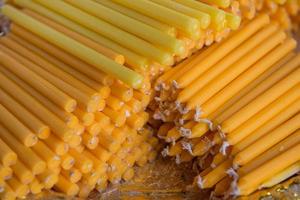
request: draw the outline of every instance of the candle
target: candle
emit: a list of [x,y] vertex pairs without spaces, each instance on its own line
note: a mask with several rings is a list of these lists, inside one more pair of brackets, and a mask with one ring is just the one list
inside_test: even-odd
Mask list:
[[75,161],[74,167],[78,169],[83,173],[85,174],[90,172],[93,168],[93,163],[91,159],[87,158],[83,155],[77,152],[76,150],[70,149],[70,154],[74,157],[76,162]]
[[17,154],[4,142],[1,138],[0,140],[0,158],[1,162],[4,166],[8,167],[15,164],[17,160]]
[[231,2],[230,0],[204,0],[204,2],[211,4],[216,5],[222,8],[226,8],[230,6]]
[[269,188],[280,183],[296,174],[300,171],[300,161],[297,162],[283,170],[283,171],[277,174],[273,177],[263,182],[260,186],[260,188]]
[[79,118],[79,119],[82,124],[82,125],[87,126],[91,126],[89,125],[93,124],[94,120],[95,120],[95,116],[94,113],[89,113],[82,110],[78,108],[74,111],[74,115]]
[[239,169],[239,174],[244,175],[250,172],[259,166],[277,156],[281,153],[291,148],[297,144],[300,140],[300,130],[296,131],[277,144],[270,148],[266,151],[261,154]]
[[[84,62],[76,57],[69,54],[61,49],[50,43],[46,41],[34,34],[18,25],[14,24],[12,27],[12,33],[9,37],[13,37],[13,39],[19,43],[24,47],[31,50],[37,54],[42,54],[39,52],[46,52],[51,55],[62,61],[62,62],[71,66],[77,70],[85,74],[95,80],[103,84],[111,84],[112,80],[108,76],[108,75],[103,73]],[[75,80],[71,76],[71,82],[75,85],[85,91],[86,91],[92,95],[95,92],[85,86],[82,86],[82,84]],[[37,58],[41,63],[43,65],[49,65],[45,60],[41,58]],[[55,68],[60,68],[64,71],[64,68],[59,65],[58,64]],[[54,70],[58,75],[64,72],[57,72],[62,70]],[[51,66],[49,66],[50,70],[51,69],[55,67]],[[37,57],[37,56],[31,53],[32,56]],[[28,56],[29,60],[32,57]],[[70,80],[69,76],[67,80]]]
[[7,94],[2,90],[0,88],[0,94],[1,98],[0,102],[10,110],[10,112],[16,116],[28,127],[41,139],[45,139],[49,136],[50,132],[50,128],[33,115],[16,101]]
[[4,187],[4,192],[0,193],[0,198],[4,200],[14,200],[16,199],[16,195],[15,193],[10,186],[6,184]]
[[100,145],[98,145],[98,147],[92,150],[89,150],[89,152],[90,152],[95,156],[101,161],[106,162],[111,156],[111,152],[108,151]]
[[279,97],[284,93],[297,84],[298,82],[297,78],[300,74],[300,70],[295,70],[295,71],[291,73],[283,79],[278,82],[265,92],[258,97],[253,101],[251,102],[222,123],[222,130],[227,133],[231,132],[232,131],[240,124],[244,122],[250,118],[253,114],[257,113],[257,111],[263,108],[270,103],[275,99]]
[[[28,109],[31,112],[37,116],[43,121],[50,126],[51,129],[56,135],[64,140],[67,140],[73,133],[61,120],[47,109],[35,99],[30,95],[24,91],[21,87],[1,73],[0,74],[1,79],[0,83],[0,87],[4,89],[7,93],[15,99],[22,103],[22,105]],[[20,79],[17,79],[10,74],[9,73],[9,77],[21,84],[25,84],[21,82],[20,83]]]
[[3,14],[7,15],[12,20],[16,23],[35,33],[40,36],[49,41],[57,45],[66,51],[78,57],[92,65],[96,68],[114,76],[121,79],[125,83],[130,85],[135,88],[137,88],[142,84],[143,78],[138,74],[112,61],[104,56],[80,43],[64,35],[45,25],[41,23],[29,16],[8,5],[4,5],[2,9]]
[[5,124],[5,126],[10,132],[21,144],[23,144],[28,147],[35,145],[38,139],[31,131],[12,114],[11,114],[9,110],[7,110],[4,106],[0,104],[0,122],[3,124]]
[[121,108],[124,104],[125,103],[121,100],[111,95],[112,96],[110,96],[106,99],[107,105],[111,108],[116,111],[120,110]]
[[126,102],[130,100],[133,96],[133,89],[125,86],[126,85],[118,84],[120,83],[116,83],[112,85],[111,90],[111,94],[116,97],[117,97],[123,101]]
[[12,190],[13,190],[16,196],[16,197],[21,198],[25,198],[29,192],[29,188],[28,185],[23,184],[19,182],[19,180],[15,177],[13,177],[7,181],[7,183]]
[[227,134],[226,140],[232,145],[236,144],[249,135],[258,128],[265,123],[266,123],[281,112],[281,111],[285,110],[288,106],[289,105],[296,101],[299,97],[298,92],[299,94],[300,87],[298,86],[293,88],[270,104],[253,116],[244,123],[238,127],[238,128],[231,132]]
[[3,186],[4,182],[4,181],[8,180],[12,177],[13,173],[13,171],[11,167],[3,166],[1,163],[0,166],[0,179],[1,179],[0,183],[1,187]]
[[82,138],[80,135],[77,135],[76,134],[72,135],[69,139],[68,144],[71,148],[75,148],[79,146],[81,144]]
[[91,149],[95,149],[98,145],[99,141],[99,137],[90,135],[91,134],[85,133],[82,137],[83,143],[87,148]]
[[60,156],[61,156],[67,153],[69,148],[69,146],[57,137],[55,135],[51,134],[50,135],[45,141],[44,139],[44,141],[47,146],[56,154]]
[[203,177],[202,178],[202,184],[201,189],[210,188],[212,187],[221,180],[226,177],[226,172],[231,166],[231,160],[229,159],[227,160],[215,168],[210,172]]
[[29,186],[30,190],[31,193],[36,195],[40,193],[41,193],[44,188],[44,185],[41,183],[36,179],[34,179],[33,182],[31,182]]
[[23,12],[46,24],[72,38],[82,43],[104,55],[109,58],[122,65],[124,64],[125,60],[124,56],[116,53],[110,49],[107,48],[73,31],[49,19],[30,10],[23,10]]
[[240,152],[235,156],[234,161],[233,161],[235,165],[244,165],[250,161],[275,144],[291,134],[296,130],[299,128],[299,124],[300,114],[297,114],[297,115],[287,121],[274,130],[264,136]]
[[163,22],[167,24],[170,24],[181,30],[191,37],[195,39],[199,37],[200,23],[195,19],[187,16],[172,10],[163,7],[151,2],[147,1],[123,1],[115,0],[113,1],[124,6],[143,13],[144,14],[157,20]]
[[61,167],[65,170],[70,170],[74,165],[76,161],[75,161],[74,157],[67,153],[68,154],[66,154],[62,156],[61,157],[61,161],[62,159],[61,163]]
[[176,29],[173,27],[169,25],[156,20],[152,18],[139,13],[140,12],[135,11],[123,6],[117,4],[111,1],[107,0],[96,0],[96,2],[97,2],[121,13],[135,19],[140,21],[153,27],[171,36],[175,37],[176,35]]
[[[205,85],[210,83],[212,80],[223,72],[233,64],[240,59],[241,59],[241,57],[250,52],[258,45],[265,41],[266,39],[267,38],[277,30],[278,30],[278,25],[273,23],[260,30],[252,36],[246,41],[244,42],[229,54],[223,58],[214,65],[200,76],[191,84],[189,85],[183,90],[179,93],[178,98],[181,102],[184,102],[197,93],[197,91],[204,87]],[[201,58],[203,53],[200,53]],[[209,51],[210,47],[208,50]]]
[[[143,39],[147,41],[156,46],[160,46],[163,50],[164,49],[168,50],[171,54],[180,54],[184,51],[183,44],[181,41],[152,27],[137,20],[131,18],[118,12],[108,8],[98,3],[91,1],[87,1],[77,0],[75,1],[67,1],[68,3],[81,9],[88,13],[93,15],[108,22],[117,27],[119,27],[126,31]],[[121,35],[119,33],[119,38]]]
[[94,170],[100,173],[101,174],[106,174],[107,168],[108,167],[106,162],[104,162],[98,159],[98,157],[94,155],[90,152],[86,150],[82,152],[84,153],[83,154],[87,157],[93,161],[94,165]]
[[240,59],[232,65],[221,74],[218,76],[209,84],[196,92],[198,93],[188,100],[187,104],[187,108],[192,110],[195,106],[199,106],[206,102],[210,98],[223,88],[223,86],[226,85],[235,78],[242,73],[247,69],[253,64],[268,53],[275,47],[282,42],[286,37],[285,32],[277,32],[270,37],[258,46],[257,45],[255,53],[252,52],[247,54]]
[[260,184],[286,168],[300,159],[300,154],[298,153],[300,149],[300,143],[292,148],[284,152],[278,156],[269,161],[263,165],[257,168],[251,172],[244,176],[239,179],[238,184],[239,195],[247,195],[251,193],[258,188]]
[[59,175],[58,181],[55,185],[55,189],[56,188],[60,191],[69,196],[74,196],[79,193],[79,188],[76,184],[72,183],[66,179],[66,178],[61,175]]
[[124,125],[126,121],[126,117],[125,112],[120,113],[120,112],[115,111],[107,107],[103,110],[103,113],[109,117],[115,125],[116,127],[120,127]]
[[1,51],[0,55],[3,66],[7,68],[8,66],[12,67],[8,69],[19,76],[22,74],[21,78],[25,81],[40,92],[47,96],[50,99],[63,108],[68,112],[72,112],[76,106],[76,101],[67,96],[67,95],[55,87],[50,83],[32,71],[30,70],[20,63],[16,61],[12,57],[7,54]]
[[14,176],[16,176],[20,182],[24,184],[28,184],[32,182],[34,178],[34,176],[30,170],[23,164],[24,163],[18,160],[15,165],[14,165],[10,168],[13,170]]
[[[227,109],[220,108],[214,113],[221,113],[217,115],[211,114],[215,117],[212,117],[216,123],[220,123],[226,119],[238,110],[244,106],[256,97],[256,96],[261,93],[258,91],[263,91],[263,88],[267,88],[268,84],[267,81],[273,78],[270,77],[273,77],[278,73],[282,71],[288,71],[287,74],[289,73],[289,69],[288,65],[285,67],[281,67],[285,64],[294,56],[293,53],[290,53],[266,71],[260,76],[258,77],[241,91],[233,98],[226,102],[224,106]],[[275,81],[275,82],[283,78],[279,76],[279,79]]]
[[[204,59],[200,62],[198,62],[196,66],[194,66],[186,73],[177,80],[177,82],[180,88],[186,87],[189,84],[205,71],[215,64],[222,58],[225,56],[239,45],[245,41],[250,36],[267,24],[268,24],[270,19],[267,15],[261,15],[256,18],[250,22],[243,28],[239,31],[238,31],[234,34],[228,39],[223,42],[217,49],[210,54]],[[188,2],[186,1],[179,0],[183,2]]]
[[[135,52],[139,53],[156,61],[162,64],[167,65],[171,65],[173,62],[171,54],[162,50],[158,48],[154,45],[131,34],[115,26],[111,25],[111,24],[92,15],[82,11],[81,10],[62,1],[58,1],[54,4],[46,1],[36,1],[40,4],[52,10],[54,10],[64,16],[104,36],[109,39],[110,39]],[[76,15],[71,14],[76,12]],[[103,27],[101,29],[98,27]]]
[[40,140],[37,144],[32,147],[33,151],[41,158],[46,162],[49,169],[53,169],[59,167],[59,166],[61,162],[60,157],[56,155],[55,154],[46,144],[41,141]]
[[52,171],[48,169],[41,174],[37,176],[37,179],[44,185],[45,189],[51,189],[58,181],[58,174],[54,173],[54,171]]
[[193,18],[195,18],[199,21],[201,30],[202,29],[206,29],[210,24],[210,16],[206,13],[193,8],[188,7],[176,2],[168,0],[159,1],[157,0],[150,0],[156,3],[171,9],[178,12],[182,13]]
[[63,176],[72,183],[76,183],[79,182],[82,177],[82,173],[77,169],[73,168],[69,170],[62,170],[61,175]]
[[132,180],[135,174],[135,170],[131,168],[128,168],[124,173],[122,177],[123,180],[128,181]]
[[221,196],[226,195],[226,193],[230,187],[231,186],[232,178],[231,178],[228,176],[226,177],[216,184],[214,191],[216,195]]
[[232,154],[235,154],[246,148],[248,146],[264,135],[272,130],[290,118],[298,112],[297,109],[300,105],[300,100],[297,100],[282,111],[276,116],[274,117],[267,123],[257,129],[251,134],[247,137],[235,145],[234,146],[232,152]]
[[100,132],[102,128],[101,123],[98,123],[96,122],[91,125],[87,127],[86,128],[87,131],[90,135],[95,136],[99,135]]
[[214,111],[217,107],[222,105],[225,102],[230,99],[233,95],[238,93],[243,87],[245,87],[254,80],[265,71],[282,58],[289,52],[293,50],[296,46],[296,41],[292,39],[288,39],[283,42],[283,44],[277,47],[270,52],[259,61],[257,62],[229,84],[208,101],[202,105],[202,109],[205,110],[205,115],[208,115]]

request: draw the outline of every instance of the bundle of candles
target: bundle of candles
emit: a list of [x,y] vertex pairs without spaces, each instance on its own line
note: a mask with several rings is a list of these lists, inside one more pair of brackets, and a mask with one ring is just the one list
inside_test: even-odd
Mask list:
[[164,149],[163,154],[175,157],[177,162],[186,162],[196,158],[197,166],[201,172],[195,179],[195,184],[203,189],[215,187],[215,194],[220,195],[248,195],[259,188],[271,186],[299,172],[300,155],[296,153],[300,148],[299,128],[300,92],[300,54],[295,54],[296,41],[285,34],[276,22],[271,22],[267,15],[261,15],[246,24],[224,41],[196,54],[170,70],[159,78],[156,85],[157,95],[150,106],[154,114],[154,118],[161,121],[154,121],[152,125],[158,127],[158,137],[171,144]]
[[[85,197],[94,189],[104,190],[109,182],[113,184],[123,180],[130,180],[134,175],[133,165],[143,166],[149,161],[154,161],[158,152],[164,144],[163,155],[174,156],[177,163],[195,160],[197,170],[202,171],[193,184],[202,188],[215,188],[216,195],[247,195],[262,187],[269,187],[291,176],[299,171],[299,132],[299,74],[300,56],[294,52],[297,43],[282,30],[290,27],[287,20],[291,15],[297,18],[298,4],[296,0],[257,1],[247,0],[54,0],[10,0],[0,11],[11,20],[8,33],[6,28],[2,30],[6,35],[0,38],[0,175],[1,200],[26,197],[30,193],[37,194],[43,190],[52,188],[67,195]],[[256,11],[268,12],[254,17]],[[158,138],[164,139],[164,143],[159,143]],[[240,28],[241,19],[246,19]],[[272,165],[272,170],[265,172]],[[172,68],[175,63],[180,63]]]

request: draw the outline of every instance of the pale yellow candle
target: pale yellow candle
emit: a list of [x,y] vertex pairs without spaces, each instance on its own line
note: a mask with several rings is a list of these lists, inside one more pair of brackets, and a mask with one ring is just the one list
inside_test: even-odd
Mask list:
[[107,0],[96,0],[97,2],[121,13],[135,19],[140,21],[153,27],[174,37],[176,36],[176,30],[174,27],[156,20],[150,17],[144,15],[138,12],[123,6],[117,4],[111,1]]
[[121,28],[134,35],[138,36],[156,46],[159,46],[173,53],[178,54],[182,53],[184,51],[183,44],[181,41],[162,32],[150,26],[139,21],[122,14],[106,7],[93,1],[81,1],[83,0],[69,1],[67,0],[68,3],[81,9],[87,12],[116,26]]
[[38,140],[37,136],[33,134],[31,130],[30,130],[20,121],[14,115],[10,113],[10,111],[5,108],[1,103],[0,106],[0,122],[3,124],[5,124],[5,126],[10,132],[11,135],[17,138],[20,143],[28,147],[35,145]]
[[68,37],[41,23],[29,16],[24,14],[16,9],[8,5],[4,5],[2,9],[3,13],[8,16],[16,23],[35,33],[52,42],[57,45],[63,49],[84,60],[85,60],[96,68],[121,79],[121,80],[135,88],[139,88],[143,81],[143,78],[138,74],[127,68],[121,66],[95,51]]
[[231,2],[230,0],[203,0],[204,2],[218,6],[220,6],[222,8],[226,8],[230,6]]
[[[43,121],[49,125],[54,134],[63,139],[63,140],[67,140],[73,133],[64,123],[62,120],[61,120],[46,108],[30,95],[24,91],[21,87],[11,80],[9,79],[1,73],[0,74],[1,79],[0,83],[0,87],[2,88],[15,99],[22,103],[22,105],[32,112],[34,114],[40,118]],[[16,80],[14,77],[14,81]],[[11,76],[11,74],[8,75]]]
[[138,69],[145,69],[148,65],[148,60],[145,58],[137,54],[106,38],[70,20],[44,7],[31,1],[27,0],[19,0],[15,1],[15,3],[20,6],[27,8],[34,11],[55,21],[58,22],[66,27],[70,28],[70,29],[83,35],[109,48],[113,49],[113,50],[122,54],[126,57],[126,63],[127,63],[131,66],[133,66]]
[[23,10],[23,12],[31,16],[48,25],[76,40],[77,40],[86,45],[94,49],[100,53],[101,53],[107,57],[122,65],[124,64],[125,60],[124,56],[116,53],[113,51],[83,36],[61,25],[30,10],[26,10]]

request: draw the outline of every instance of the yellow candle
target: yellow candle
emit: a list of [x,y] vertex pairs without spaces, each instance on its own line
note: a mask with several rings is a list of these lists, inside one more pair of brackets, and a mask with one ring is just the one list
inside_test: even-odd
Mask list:
[[[258,30],[262,28],[264,25],[268,24],[270,19],[267,15],[260,15],[255,19],[250,22],[243,28],[239,31],[238,31],[234,34],[228,39],[223,42],[219,47],[200,62],[198,62],[196,66],[194,66],[186,73],[177,80],[177,82],[180,88],[186,87],[189,84],[205,71],[215,64],[222,58],[225,56],[248,38]],[[183,2],[181,3],[188,2],[184,0],[185,1],[179,0]]]
[[94,123],[91,125],[87,127],[86,128],[87,131],[90,135],[95,136],[99,135],[100,132],[102,128],[101,123],[96,123],[98,122]]
[[69,148],[69,146],[53,134],[49,134],[51,135],[45,140],[44,141],[47,146],[56,154],[60,156],[64,155],[68,152]]
[[100,160],[104,162],[106,162],[111,156],[111,152],[108,151],[100,145],[98,147],[92,150],[89,150],[90,152]]
[[41,193],[44,187],[45,186],[36,179],[34,179],[32,183],[31,181],[29,188],[30,186],[30,191],[31,193],[36,195]]
[[[37,90],[50,99],[62,108],[66,110],[68,112],[73,112],[76,107],[76,101],[68,96],[49,82],[34,72],[29,69],[24,65],[17,61],[13,59],[14,57],[3,52],[0,55],[3,66],[4,66],[8,68],[8,66],[15,66],[9,69],[11,71],[25,81]],[[43,85],[45,87],[40,87]]]
[[4,200],[14,200],[16,199],[16,195],[15,193],[10,186],[6,184],[4,187],[4,192],[0,193],[0,198]]
[[226,70],[207,85],[201,89],[197,91],[197,94],[192,97],[192,98],[188,100],[187,107],[188,109],[192,109],[203,104],[210,98],[223,88],[224,85],[226,85],[235,78],[247,69],[253,64],[268,53],[285,39],[286,35],[284,32],[277,32],[270,37],[262,43],[257,46],[255,53],[250,52],[244,56],[236,62]]
[[82,110],[78,108],[78,110],[77,108],[74,112],[74,115],[79,118],[79,119],[82,123],[82,125],[86,126],[90,126],[94,121],[95,118],[94,113],[89,113]]
[[60,191],[69,196],[74,196],[79,193],[79,188],[76,184],[72,183],[65,178],[61,175],[59,175],[58,181],[55,185],[55,189],[56,188]]
[[41,174],[37,176],[37,179],[44,185],[45,189],[51,189],[54,185],[55,184],[57,183],[58,179],[58,174],[55,173],[55,172],[48,169]]
[[[61,120],[46,108],[30,95],[24,91],[21,87],[11,80],[9,79],[1,73],[0,74],[1,79],[0,83],[0,87],[4,89],[11,96],[15,99],[22,103],[22,105],[28,109],[31,112],[37,116],[43,121],[49,125],[54,134],[56,134],[56,135],[64,140],[68,140],[68,136],[69,137],[74,133],[64,124],[65,123]],[[19,82],[17,83],[25,84],[21,82],[20,81],[19,83],[20,79],[17,79],[14,77],[13,81],[17,80]],[[12,77],[11,73],[8,77]]]
[[87,157],[93,161],[94,165],[94,170],[100,173],[101,174],[105,174],[107,171],[107,167],[108,167],[106,162],[104,162],[99,159],[98,158],[98,157],[94,155],[90,152],[86,150],[82,152],[84,153],[83,154]]
[[300,76],[300,69],[298,69],[291,73],[283,79],[278,82],[269,89],[247,105],[241,109],[232,116],[226,120],[222,123],[222,130],[227,133],[231,132],[241,124],[251,117],[254,114],[258,111],[263,108],[270,103],[275,99],[279,97],[284,93],[294,86],[300,81],[295,78]]
[[5,128],[1,125],[0,124],[1,136],[2,140],[6,142],[17,154],[22,162],[34,173],[32,174],[39,174],[43,172],[45,170],[46,166],[45,162],[40,159],[31,149],[23,145],[14,138],[12,134]]
[[103,110],[103,113],[108,116],[115,125],[115,126],[120,127],[124,125],[126,121],[126,116],[124,112],[122,113],[115,111],[107,107]]
[[204,2],[215,5],[220,6],[222,8],[226,8],[230,6],[231,2],[230,0],[204,0]]
[[0,164],[0,179],[1,179],[0,183],[1,187],[2,187],[5,180],[9,180],[12,177],[13,173],[13,169],[10,167],[4,166]]
[[55,154],[43,141],[38,141],[37,144],[32,147],[33,151],[41,158],[46,162],[49,169],[53,169],[59,167],[61,162],[60,157],[56,155]]
[[233,147],[232,154],[235,154],[246,148],[248,146],[264,135],[272,130],[290,118],[298,112],[297,109],[300,105],[300,100],[297,100],[286,108],[276,116],[274,117],[267,123],[257,129],[251,134],[247,137],[241,141]]
[[62,170],[61,174],[68,180],[72,183],[76,183],[79,182],[82,177],[82,175],[80,171],[77,169],[73,168],[69,170]]
[[74,149],[70,149],[70,153],[75,159],[75,168],[79,169],[81,172],[85,174],[85,173],[89,173],[92,169],[93,167],[93,163],[90,159],[86,158],[86,157],[75,150]]
[[2,164],[7,167],[15,164],[17,160],[17,154],[4,142],[1,138],[0,141],[0,159]]
[[233,145],[237,143],[249,135],[258,128],[265,123],[266,123],[281,112],[281,111],[285,110],[288,106],[298,99],[300,95],[298,91],[300,91],[300,85],[296,87],[293,88],[270,104],[253,116],[244,123],[241,125],[236,129],[228,134],[226,138],[230,145]]
[[298,153],[300,150],[300,143],[292,148],[291,148],[263,165],[257,168],[251,172],[244,176],[239,179],[238,184],[239,195],[247,195],[251,193],[258,188],[260,184],[286,168],[300,159],[300,154]]
[[282,141],[272,147],[245,165],[238,170],[240,171],[238,171],[240,175],[244,175],[250,172],[259,166],[275,157],[279,154],[291,148],[298,143],[299,143],[300,139],[300,131],[298,130],[291,135],[286,138]]
[[125,172],[122,177],[123,180],[127,181],[132,180],[135,174],[135,170],[132,168],[128,168]]
[[132,113],[137,113],[141,111],[142,111],[143,107],[142,102],[135,98],[133,98],[127,102],[126,101],[126,105],[130,107],[131,108],[130,111],[134,112]]
[[176,29],[173,27],[169,25],[156,20],[152,18],[139,13],[139,12],[133,10],[117,4],[111,1],[107,0],[96,0],[97,2],[106,6],[123,14],[140,21],[153,27],[172,36],[176,36]]
[[[191,84],[185,88],[179,93],[178,98],[179,102],[184,102],[193,95],[200,89],[210,82],[211,80],[228,68],[234,63],[240,59],[243,56],[248,53],[259,44],[261,43],[278,29],[278,25],[273,23],[260,30],[246,41],[244,42],[229,54],[223,58],[200,76]],[[203,57],[202,54],[208,54],[203,52],[198,55],[201,57]],[[209,51],[211,47],[207,50]]]
[[[211,114],[216,117],[212,117],[216,123],[220,123],[226,119],[241,108],[243,107],[252,100],[258,95],[271,85],[272,85],[293,70],[293,66],[292,68],[287,65],[285,67],[281,67],[285,64],[291,59],[294,57],[293,53],[287,55],[284,59],[282,59],[273,66],[268,70],[258,77],[251,83],[246,87],[237,95],[226,103],[223,107],[227,109],[219,109],[214,113],[221,113],[217,115]],[[281,74],[280,76],[276,76],[277,74]],[[276,79],[274,78],[277,77]]]
[[83,143],[87,148],[91,149],[95,149],[98,145],[99,141],[99,137],[90,135],[90,134],[85,133],[82,137]]
[[79,146],[80,146],[82,139],[83,138],[79,135],[73,134],[75,135],[72,135],[69,139],[68,144],[71,148],[75,148]]
[[45,139],[49,136],[50,132],[50,128],[42,122],[36,117],[31,113],[23,107],[16,101],[1,89],[0,90],[1,99],[0,101],[3,105],[9,109],[11,113],[15,115],[17,117],[41,139]]
[[14,176],[16,176],[20,182],[24,184],[28,184],[31,183],[34,178],[34,176],[30,170],[23,164],[24,163],[18,160],[15,165],[14,165],[10,168],[13,170]]
[[3,105],[0,104],[0,122],[3,124],[5,124],[5,126],[10,132],[21,144],[23,144],[28,147],[35,145],[38,140],[38,138],[20,121],[14,115],[10,113],[10,111],[6,109]]
[[300,114],[297,114],[297,115],[287,121],[274,130],[264,136],[237,154],[234,159],[234,164],[239,165],[244,165],[250,161],[275,144],[291,134],[296,130],[300,127],[299,126]]
[[201,106],[204,111],[204,116],[208,115],[214,111],[218,107],[231,98],[235,94],[254,80],[260,75],[274,64],[289,52],[296,47],[296,43],[294,39],[286,39],[282,45],[280,45],[267,54],[263,59],[257,62],[248,69],[241,75],[234,80],[224,88],[208,101]]
[[159,46],[173,53],[178,54],[182,53],[184,51],[183,44],[181,41],[162,32],[150,26],[139,21],[126,16],[118,12],[108,8],[102,5],[92,1],[87,1],[78,0],[74,1],[66,1],[74,6],[75,6],[108,22],[116,26],[121,28],[134,35],[138,36],[156,46]]
[[[144,14],[164,23],[173,25],[174,26],[181,30],[191,37],[195,39],[199,37],[200,23],[195,19],[187,16],[172,10],[163,7],[151,2],[147,1],[128,1],[112,0],[115,2],[122,5],[143,13]],[[161,13],[158,15],[156,14]]]
[[3,14],[7,15],[12,20],[16,23],[20,25],[42,37],[47,40],[52,42],[57,45],[63,49],[84,60],[85,60],[96,68],[114,76],[120,79],[127,84],[135,88],[137,88],[142,84],[143,78],[138,74],[127,68],[121,66],[95,51],[62,34],[47,26],[41,23],[29,16],[24,14],[16,9],[8,5],[4,5],[2,9]]
[[61,157],[62,162],[61,163],[61,167],[65,170],[69,170],[74,166],[75,162],[76,162],[74,157],[69,154],[66,154]]
[[117,97],[122,100],[126,102],[130,100],[133,96],[133,92],[132,88],[130,88],[124,85],[119,83],[116,83],[112,85],[111,90],[111,94],[116,97]]
[[12,177],[11,179],[7,181],[7,183],[14,192],[16,196],[16,197],[21,198],[25,198],[29,192],[30,191],[28,185],[27,185],[20,183],[16,177]]
[[273,177],[263,182],[260,186],[260,188],[266,188],[273,187],[273,186],[278,184],[282,182],[287,179],[296,174],[300,171],[300,161],[297,162],[283,170],[283,171],[277,174]]
[[109,96],[106,100],[107,105],[111,108],[116,111],[120,110],[121,108],[124,104],[125,103],[121,100],[111,95],[112,96]]

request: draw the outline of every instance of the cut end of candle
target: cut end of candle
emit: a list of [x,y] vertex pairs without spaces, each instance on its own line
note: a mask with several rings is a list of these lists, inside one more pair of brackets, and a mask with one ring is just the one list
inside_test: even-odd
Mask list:
[[98,101],[92,100],[91,100],[87,103],[86,110],[87,112],[92,113],[93,113],[97,111]]
[[24,144],[26,147],[31,147],[35,145],[38,141],[38,137],[36,135],[32,134],[31,134],[25,139]]
[[79,190],[79,189],[78,185],[74,184],[73,184],[67,189],[66,194],[69,196],[74,196],[78,194]]
[[200,22],[201,26],[201,29],[207,29],[209,26],[211,22],[211,17],[208,15],[206,15],[202,17]]
[[50,175],[45,179],[44,183],[45,189],[51,189],[58,181],[58,175],[56,174],[52,174]]
[[65,108],[65,111],[70,113],[74,112],[77,106],[77,102],[75,100],[71,100],[66,104],[64,110]]
[[34,178],[34,176],[31,172],[27,171],[23,173],[21,179],[20,177],[20,181],[24,184],[28,184],[31,183]]
[[48,138],[50,134],[50,128],[48,127],[44,127],[40,129],[38,135],[37,134],[38,138],[39,138],[43,140]]
[[47,167],[45,162],[44,161],[41,161],[37,162],[33,167],[32,172],[35,176],[36,175],[43,173],[46,169],[46,167]]
[[71,147],[73,148],[78,146],[79,144],[80,146],[81,140],[81,136],[77,135],[73,135],[70,139],[68,143],[70,146]]
[[93,123],[95,118],[94,113],[85,113],[82,117],[82,124],[85,126],[89,126]]
[[125,57],[122,55],[118,55],[114,58],[115,62],[116,62],[121,65],[124,65],[125,61]]
[[77,126],[75,125],[78,125],[79,121],[77,117],[72,115],[68,117],[65,121],[65,122],[69,128],[73,128]]
[[20,198],[22,198],[27,197],[25,196],[29,193],[29,189],[27,185],[19,185],[19,186],[15,191],[16,196]]
[[17,160],[17,154],[13,152],[9,152],[11,153],[6,154],[3,159],[2,161],[4,166],[11,166],[15,164]]

